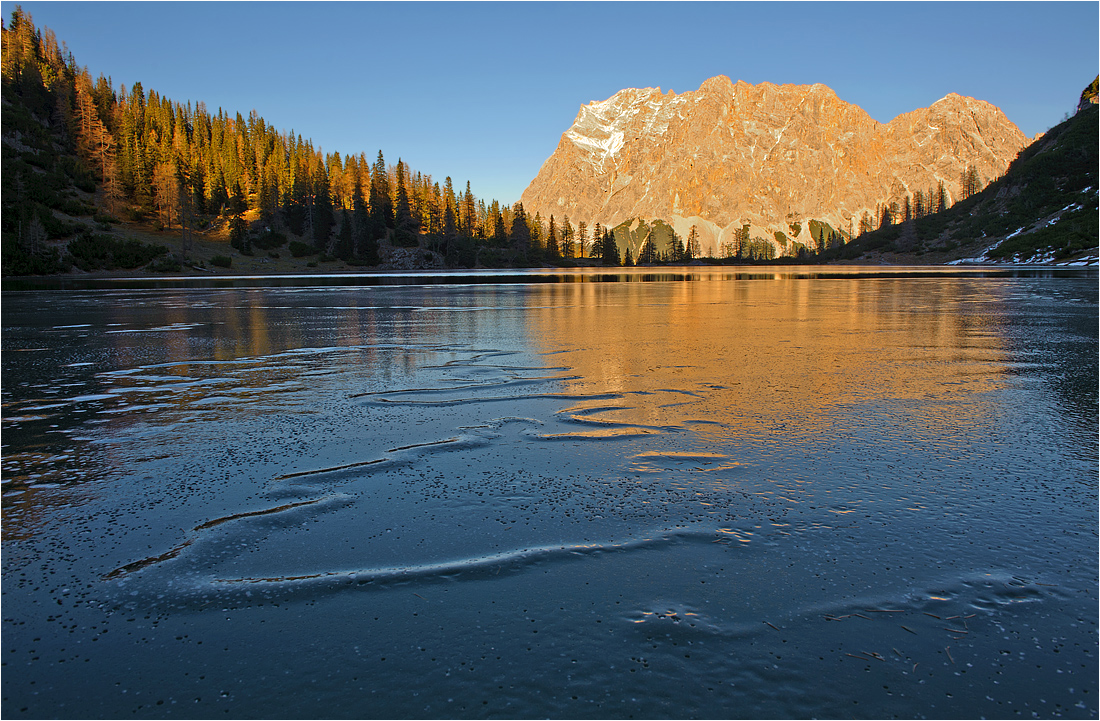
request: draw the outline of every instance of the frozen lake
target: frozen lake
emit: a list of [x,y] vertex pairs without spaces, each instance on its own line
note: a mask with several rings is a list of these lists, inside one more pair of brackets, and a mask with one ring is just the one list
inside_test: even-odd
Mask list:
[[1096,272],[774,268],[375,277],[178,282],[3,294],[3,717],[429,717],[585,718],[742,717],[1097,717],[1098,287]]

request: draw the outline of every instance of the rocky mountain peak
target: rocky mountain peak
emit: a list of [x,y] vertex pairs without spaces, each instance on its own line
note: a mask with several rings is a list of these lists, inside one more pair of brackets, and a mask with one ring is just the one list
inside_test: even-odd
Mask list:
[[883,125],[857,106],[844,102],[827,85],[752,84],[720,75],[706,80],[697,91],[661,93],[660,88],[626,89],[607,99],[582,106],[575,120],[521,198],[528,212],[612,226],[633,218],[667,220],[683,238],[695,224],[705,253],[719,253],[735,232],[749,226],[751,236],[774,244],[778,254],[791,251],[797,242],[812,249],[818,240],[810,235],[811,223],[842,232],[857,231],[861,216],[943,183],[950,198],[959,197],[964,171],[973,166],[985,183],[999,176],[1029,140],[993,104],[952,93],[928,107],[905,113]]

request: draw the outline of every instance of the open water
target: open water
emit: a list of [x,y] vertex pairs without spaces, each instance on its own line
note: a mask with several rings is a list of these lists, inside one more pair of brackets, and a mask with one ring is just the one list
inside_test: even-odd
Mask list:
[[3,577],[2,710],[3,717],[215,718],[1036,717],[1097,717],[1098,285],[1095,272],[780,268],[414,276],[88,284],[85,289],[3,293]]

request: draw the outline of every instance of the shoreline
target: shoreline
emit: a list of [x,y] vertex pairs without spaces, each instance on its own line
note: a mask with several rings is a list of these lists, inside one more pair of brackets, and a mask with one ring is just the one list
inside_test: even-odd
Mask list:
[[857,277],[861,275],[876,276],[903,275],[970,276],[976,274],[1010,275],[1023,274],[1096,275],[1100,270],[1095,258],[1059,264],[988,263],[919,264],[857,263],[805,264],[714,264],[619,266],[535,266],[519,268],[499,268],[351,269],[346,267],[293,272],[274,268],[267,272],[235,272],[227,269],[214,272],[198,268],[174,274],[153,274],[141,270],[29,276],[9,276],[0,278],[0,292],[88,290],[171,287],[237,287],[281,285],[340,285],[343,279],[361,281],[355,285],[400,285],[402,279],[434,279],[438,282],[514,282],[505,279],[541,279],[545,282],[557,282],[561,276],[594,277],[590,282],[602,281],[604,276],[639,276],[640,281],[653,280],[644,276],[661,275],[660,280],[691,280],[683,275],[730,272],[749,275],[770,274],[810,277],[833,275]]

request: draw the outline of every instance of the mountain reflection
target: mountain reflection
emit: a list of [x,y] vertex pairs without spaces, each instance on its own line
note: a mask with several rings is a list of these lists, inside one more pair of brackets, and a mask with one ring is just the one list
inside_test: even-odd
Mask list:
[[[571,367],[567,391],[579,395],[617,393],[628,398],[615,407],[588,414],[590,418],[646,426],[693,427],[698,435],[724,442],[749,437],[786,439],[849,432],[860,423],[860,408],[887,405],[899,414],[920,416],[920,422],[947,427],[963,420],[959,414],[979,416],[988,410],[982,403],[958,404],[960,395],[978,396],[998,386],[1003,368],[1002,341],[983,324],[976,328],[967,309],[975,303],[999,303],[996,290],[955,278],[929,279],[900,285],[865,279],[816,281],[781,278],[756,282],[730,282],[546,285],[533,288],[529,296],[528,335],[544,353],[554,353],[553,363]],[[608,402],[595,399],[572,410],[592,411]]]

